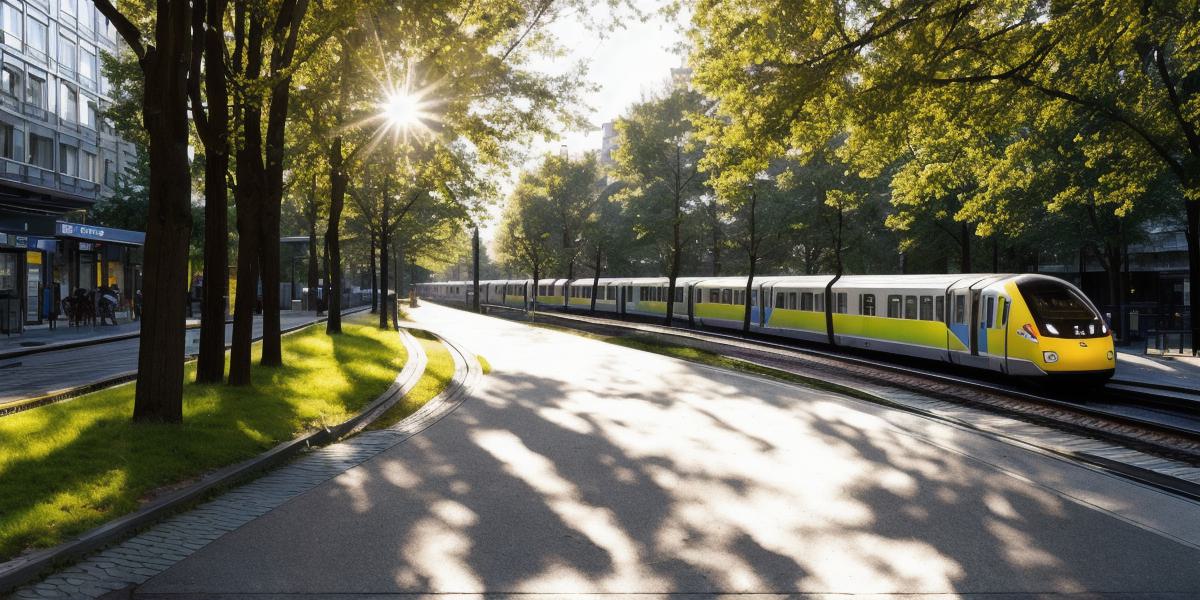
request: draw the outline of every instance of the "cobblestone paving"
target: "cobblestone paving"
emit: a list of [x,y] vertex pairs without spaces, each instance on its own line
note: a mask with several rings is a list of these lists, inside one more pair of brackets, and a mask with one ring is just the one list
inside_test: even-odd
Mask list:
[[411,416],[390,429],[367,432],[317,450],[259,479],[228,492],[192,510],[170,518],[121,543],[99,552],[34,584],[19,588],[12,596],[15,600],[53,598],[88,599],[143,583],[211,542],[390,448],[410,438],[455,409],[467,396],[467,392],[478,379],[478,368],[472,369],[463,386],[465,366],[461,357],[455,356],[457,367],[455,379],[441,401],[431,401]]

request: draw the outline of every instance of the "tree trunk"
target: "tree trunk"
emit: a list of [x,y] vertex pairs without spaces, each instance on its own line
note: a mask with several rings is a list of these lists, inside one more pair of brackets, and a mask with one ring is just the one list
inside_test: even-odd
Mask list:
[[971,233],[969,224],[964,222],[960,225],[961,237],[960,241],[961,253],[960,271],[963,273],[969,273],[973,272],[971,252]]
[[188,84],[191,15],[188,2],[159,0],[155,45],[141,60],[146,90],[155,92],[143,94],[142,116],[149,138],[150,169],[149,210],[145,249],[143,292],[144,311],[141,327],[133,420],[141,422],[182,422],[183,366],[185,304],[181,302],[187,290],[188,249],[191,232],[191,180],[187,151],[189,139]]
[[308,246],[308,310],[316,311],[318,303],[319,267],[317,241],[317,225],[318,217],[316,196],[316,176],[314,172],[310,190],[308,212],[309,239]]
[[756,190],[751,189],[749,224],[749,238],[748,242],[749,256],[749,272],[746,285],[743,324],[742,328],[743,334],[749,334],[750,330],[753,282],[756,272],[756,268],[758,259],[756,229],[756,207],[757,199]]
[[603,247],[601,244],[597,244],[594,266],[594,270],[591,303],[590,308],[590,312],[595,313],[596,307],[596,296],[599,289],[598,284],[601,272],[602,252]]
[[373,231],[369,231],[370,246],[369,251],[370,255],[369,262],[369,268],[371,272],[371,314],[377,314],[379,309],[378,282],[378,277],[376,255],[377,246],[376,241],[376,236]]
[[[251,100],[242,104],[243,121],[242,144],[237,153],[236,167],[238,184],[235,190],[235,199],[237,204],[238,254],[237,289],[228,381],[230,385],[251,385],[251,352],[253,321],[256,303],[260,261],[258,244],[260,240],[259,223],[263,198],[262,164],[261,105]],[[263,55],[263,24],[260,16],[252,15],[249,20],[249,31],[246,40],[247,63],[245,75],[249,79],[257,78],[261,70]]]
[[272,35],[274,42],[271,60],[271,75],[275,80],[272,87],[266,134],[264,175],[266,196],[260,222],[260,251],[263,286],[263,335],[261,365],[282,366],[280,307],[280,231],[285,145],[285,133],[292,78],[290,73],[300,25],[306,15],[308,0],[282,0]]
[[1190,326],[1192,341],[1192,352],[1194,356],[1200,354],[1200,200],[1188,200],[1186,204],[1186,216],[1187,220],[1186,233],[1188,252],[1190,296],[1189,308],[1190,312]]
[[673,322],[674,290],[680,269],[682,249],[681,233],[682,209],[682,175],[681,147],[676,145],[675,161],[674,203],[672,225],[672,258],[668,277],[669,281],[665,321],[666,326],[671,326]]
[[390,192],[387,177],[385,176],[383,191],[382,206],[379,225],[380,231],[380,302],[379,329],[389,329],[388,317],[389,293],[389,211],[390,205],[389,196]]
[[228,205],[226,176],[229,168],[229,122],[227,73],[224,56],[225,48],[224,30],[225,0],[209,0],[206,7],[206,25],[204,31],[205,81],[208,102],[205,146],[205,203],[204,282],[199,354],[195,381],[203,383],[220,383],[224,377],[225,355],[225,329],[228,259],[227,251],[228,235]]
[[342,136],[336,136],[332,145],[329,158],[330,166],[330,213],[325,238],[327,246],[327,259],[329,263],[329,271],[327,299],[328,313],[326,333],[332,335],[341,333],[341,308],[342,266],[340,256],[340,221],[344,205],[345,194],[348,181],[343,171]]

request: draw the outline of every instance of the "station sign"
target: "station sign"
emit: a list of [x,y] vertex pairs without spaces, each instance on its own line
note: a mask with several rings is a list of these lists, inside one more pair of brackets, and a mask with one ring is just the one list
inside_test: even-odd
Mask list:
[[63,237],[100,242],[109,242],[133,245],[143,245],[145,241],[145,234],[141,232],[125,230],[115,228],[64,222],[56,222],[56,232],[59,237]]

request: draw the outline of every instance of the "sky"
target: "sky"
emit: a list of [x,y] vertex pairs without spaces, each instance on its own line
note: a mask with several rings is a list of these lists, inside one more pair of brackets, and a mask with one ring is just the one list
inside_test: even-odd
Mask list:
[[[632,0],[644,17],[640,19],[627,9],[613,11],[604,5],[589,14],[564,16],[548,28],[568,51],[567,57],[535,61],[531,68],[549,73],[561,73],[577,62],[585,60],[589,68],[586,80],[599,89],[584,98],[591,109],[587,116],[594,127],[588,131],[562,131],[558,140],[539,139],[529,148],[529,160],[513,171],[511,180],[502,188],[508,193],[522,168],[532,167],[540,156],[547,152],[558,152],[564,144],[572,156],[599,149],[601,145],[600,125],[625,113],[630,106],[664,86],[670,77],[670,69],[682,66],[682,56],[678,47],[684,39],[682,27],[685,17],[678,17],[670,21],[660,13],[663,0]],[[611,22],[614,18],[621,24],[615,30],[601,34],[586,28],[584,21]],[[483,238],[489,240],[493,237],[502,206],[492,208],[493,220],[480,232]]]

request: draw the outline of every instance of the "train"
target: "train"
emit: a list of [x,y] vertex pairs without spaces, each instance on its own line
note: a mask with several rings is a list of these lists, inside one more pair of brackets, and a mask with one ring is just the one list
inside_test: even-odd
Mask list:
[[[750,313],[750,330],[754,333],[945,362],[1020,377],[1054,381],[1102,382],[1112,377],[1116,367],[1116,352],[1111,330],[1100,312],[1077,287],[1058,278],[1039,274],[936,274],[926,275],[756,276],[749,287],[746,276],[679,277],[672,291],[667,278],[625,278],[480,281],[480,303],[518,308],[594,311],[619,316],[666,317],[668,297],[674,296],[673,318],[691,325],[742,332],[747,307]],[[418,296],[437,302],[470,303],[473,286],[470,280],[417,284]]]

